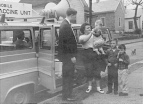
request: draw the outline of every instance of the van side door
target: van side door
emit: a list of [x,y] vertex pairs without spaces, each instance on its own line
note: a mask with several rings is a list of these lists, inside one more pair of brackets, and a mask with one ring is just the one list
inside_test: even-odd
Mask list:
[[54,52],[55,54],[54,50],[55,51],[54,43],[53,39],[54,41],[54,35],[53,37],[54,32],[53,30],[53,26],[42,26],[44,27],[40,27],[39,32],[39,46],[38,61],[38,67],[40,80],[40,84],[41,84],[48,89],[53,90],[56,88],[55,83],[55,71],[54,68],[55,70],[54,66],[55,68],[54,61]]

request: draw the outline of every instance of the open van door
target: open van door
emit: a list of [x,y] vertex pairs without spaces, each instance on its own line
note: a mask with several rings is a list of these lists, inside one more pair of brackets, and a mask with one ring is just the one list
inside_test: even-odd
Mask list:
[[39,72],[40,84],[47,88],[47,89],[54,90],[56,89],[55,80],[55,60],[54,56],[55,58],[54,53],[55,53],[54,50],[55,52],[54,41],[54,34],[53,27],[52,25],[50,26],[46,26],[40,27],[39,32],[39,45],[38,60],[38,68]]

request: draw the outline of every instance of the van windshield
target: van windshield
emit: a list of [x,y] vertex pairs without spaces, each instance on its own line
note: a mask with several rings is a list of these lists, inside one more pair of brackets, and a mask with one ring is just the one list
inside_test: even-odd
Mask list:
[[32,36],[30,30],[1,30],[0,33],[0,52],[7,51],[21,50],[28,49],[33,47],[32,40]]

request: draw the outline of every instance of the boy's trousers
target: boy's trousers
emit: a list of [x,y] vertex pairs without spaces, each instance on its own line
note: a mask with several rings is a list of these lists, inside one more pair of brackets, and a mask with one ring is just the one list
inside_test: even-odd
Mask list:
[[124,69],[122,70],[118,70],[118,80],[119,86],[121,90],[121,92],[126,93],[128,93],[128,75],[127,70],[129,69]]
[[[113,65],[110,66],[108,66],[108,91],[111,91],[112,93],[112,86],[114,89],[114,93],[116,91],[118,91],[118,68]],[[114,84],[114,87],[113,86]]]

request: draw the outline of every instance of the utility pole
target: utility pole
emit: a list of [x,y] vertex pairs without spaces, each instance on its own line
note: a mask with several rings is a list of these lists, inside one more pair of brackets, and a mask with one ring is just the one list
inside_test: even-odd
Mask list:
[[92,22],[92,0],[89,0],[89,23],[91,26]]

